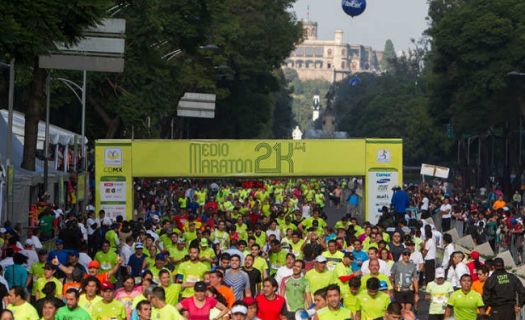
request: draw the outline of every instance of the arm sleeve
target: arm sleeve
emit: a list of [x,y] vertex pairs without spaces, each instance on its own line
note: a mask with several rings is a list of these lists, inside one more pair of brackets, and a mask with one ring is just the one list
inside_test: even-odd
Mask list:
[[491,303],[492,289],[492,279],[489,278],[484,284],[483,289],[483,295],[482,297],[484,302],[488,305],[492,304]]
[[517,302],[519,306],[523,306],[525,303],[525,288],[520,279],[516,277],[514,277],[516,282],[516,291],[518,295],[518,302]]

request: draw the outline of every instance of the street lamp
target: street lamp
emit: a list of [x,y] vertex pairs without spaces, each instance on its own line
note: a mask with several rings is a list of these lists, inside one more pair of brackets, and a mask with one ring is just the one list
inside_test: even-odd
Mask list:
[[[84,175],[87,170],[87,154],[85,148],[85,123],[86,101],[86,84],[87,72],[83,70],[83,82],[82,86],[68,79],[62,78],[52,78],[49,74],[46,83],[46,124],[45,139],[44,152],[45,156],[44,165],[44,187],[47,192],[48,172],[48,151],[49,147],[50,107],[50,85],[52,80],[57,80],[61,82],[71,90],[82,105],[81,120],[81,150],[82,160],[81,169]],[[83,192],[85,198],[87,195],[86,188],[87,184],[87,180],[84,180]],[[80,94],[76,91],[80,91]]]
[[0,62],[0,67],[9,68],[9,78],[8,101],[8,116],[7,133],[6,156],[7,178],[7,194],[6,198],[7,204],[7,216],[9,219],[12,215],[12,204],[14,168],[11,162],[12,160],[12,150],[13,128],[13,114],[14,96],[15,74],[15,59],[12,59],[10,64]]

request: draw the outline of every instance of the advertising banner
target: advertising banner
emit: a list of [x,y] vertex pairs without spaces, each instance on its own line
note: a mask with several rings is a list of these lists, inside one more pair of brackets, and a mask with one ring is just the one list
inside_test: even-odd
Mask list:
[[285,140],[241,140],[201,141],[197,140],[187,141],[153,141],[149,140],[133,141],[132,155],[133,159],[133,177],[228,177],[303,176],[335,176],[364,175],[366,165],[365,154],[366,143],[364,139],[357,140],[303,140],[299,141]]
[[378,221],[377,211],[384,205],[390,205],[391,189],[394,185],[402,185],[402,139],[341,139],[339,140],[155,140],[97,140],[96,145],[96,163],[95,167],[96,191],[95,196],[97,210],[104,209],[109,216],[125,215],[128,219],[132,217],[133,205],[133,178],[181,177],[185,178],[228,177],[338,177],[359,176],[367,178],[364,203],[370,222]]
[[131,143],[123,143],[121,140],[119,143],[105,144],[97,144],[95,153],[96,157],[95,176],[96,174],[96,191],[95,193],[97,210],[105,210],[107,216],[112,217],[123,216],[127,218],[131,218],[133,201],[132,196],[132,170]]
[[376,172],[369,172],[367,178],[368,194],[367,192],[368,202],[368,213],[367,220],[373,224],[377,224],[378,221],[381,214],[380,212],[383,206],[390,207],[390,205],[393,193],[392,188],[398,184],[399,186],[398,173],[393,171],[380,171]]

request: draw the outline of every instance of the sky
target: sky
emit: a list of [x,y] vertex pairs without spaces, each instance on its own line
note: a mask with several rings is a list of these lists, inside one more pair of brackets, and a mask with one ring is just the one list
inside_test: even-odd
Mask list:
[[377,50],[383,50],[385,42],[388,38],[393,41],[396,51],[406,50],[411,47],[410,38],[419,39],[427,26],[426,18],[428,10],[427,0],[367,0],[367,10],[361,15],[352,19],[343,12],[341,6],[341,0],[297,0],[294,6],[296,16],[299,20],[307,18],[307,7],[310,6],[310,20],[318,22],[318,38],[324,40],[333,39],[335,30],[340,29],[344,31],[344,40],[351,44],[359,44],[372,47]]

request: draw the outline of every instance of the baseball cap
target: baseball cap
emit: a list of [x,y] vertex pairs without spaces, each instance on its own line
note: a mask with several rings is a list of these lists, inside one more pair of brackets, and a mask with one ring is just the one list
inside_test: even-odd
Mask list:
[[114,290],[114,288],[113,284],[107,281],[101,283],[101,291]]
[[88,266],[88,270],[90,268],[98,268],[96,269],[100,268],[100,265],[98,261],[94,260],[90,261],[92,262],[89,262]]
[[185,240],[183,238],[179,238],[177,242],[179,244],[185,244]]
[[476,260],[479,259],[480,255],[479,252],[475,251],[472,251],[470,255],[472,259]]
[[138,242],[137,244],[136,242],[135,249],[143,249],[144,247],[142,243],[141,242]]
[[194,291],[199,292],[205,292],[207,290],[207,286],[205,282],[201,281],[197,281],[199,282],[196,282],[194,287]]
[[71,250],[69,251],[68,252],[68,256],[72,256],[79,257],[79,252],[76,250]]
[[232,307],[231,312],[233,314],[240,314],[247,315],[247,308],[245,306],[241,305],[236,305]]
[[445,270],[442,268],[437,268],[435,272],[435,276],[436,280],[438,278],[445,278]]
[[57,245],[62,244],[64,243],[62,239],[56,239],[56,243]]
[[321,255],[320,255],[316,257],[315,261],[319,263],[325,263],[327,262],[327,258]]
[[7,232],[6,228],[2,228],[4,227],[0,228],[0,234],[3,234]]
[[209,246],[208,245],[208,240],[204,238],[203,237],[200,241],[200,246],[205,247]]
[[165,260],[165,258],[166,258],[164,254],[160,253],[155,256],[155,260]]
[[382,291],[388,290],[388,285],[386,281],[380,281],[379,284],[379,290]]
[[25,245],[29,246],[33,246],[34,244],[34,242],[30,239],[26,239],[24,243]]
[[345,252],[344,257],[351,258],[349,259],[354,260],[354,256],[352,252]]
[[402,254],[411,254],[411,250],[408,248],[404,248],[402,252]]

